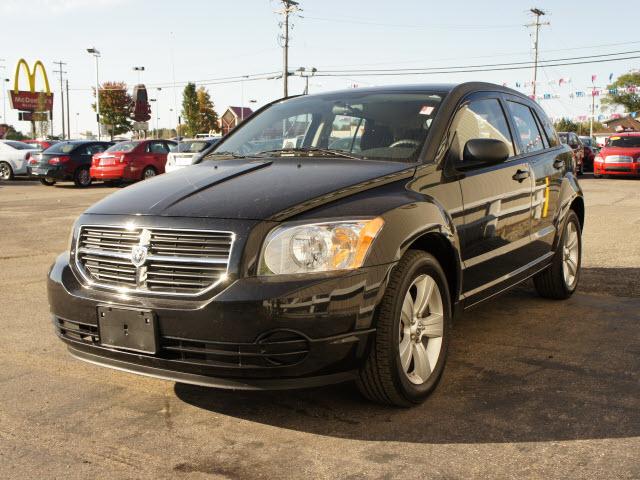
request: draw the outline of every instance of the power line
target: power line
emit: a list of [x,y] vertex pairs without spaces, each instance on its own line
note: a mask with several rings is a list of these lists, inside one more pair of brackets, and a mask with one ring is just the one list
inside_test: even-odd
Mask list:
[[343,23],[390,27],[405,28],[428,29],[438,28],[449,29],[459,28],[464,29],[472,28],[487,29],[520,28],[520,25],[508,24],[498,25],[466,24],[423,24],[419,25],[415,24],[402,24],[386,23],[356,19],[352,20],[344,17],[318,17],[305,15],[300,17],[308,20],[327,21],[334,23]]

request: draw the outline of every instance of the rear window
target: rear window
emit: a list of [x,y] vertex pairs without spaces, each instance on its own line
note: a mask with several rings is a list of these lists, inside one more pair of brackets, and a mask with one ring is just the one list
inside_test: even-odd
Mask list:
[[121,142],[112,146],[105,151],[107,152],[131,152],[138,144],[138,142]]
[[640,148],[640,136],[613,136],[609,138],[608,145],[612,147],[633,148]]
[[37,148],[37,145],[33,145],[33,146],[22,142],[16,141],[5,141],[6,144],[18,150],[32,149]]
[[178,145],[177,151],[183,153],[198,153],[202,151],[212,144],[214,142],[204,141],[188,141],[182,142]]
[[70,153],[77,148],[81,144],[66,142],[60,142],[48,148],[45,152],[47,153],[66,154]]

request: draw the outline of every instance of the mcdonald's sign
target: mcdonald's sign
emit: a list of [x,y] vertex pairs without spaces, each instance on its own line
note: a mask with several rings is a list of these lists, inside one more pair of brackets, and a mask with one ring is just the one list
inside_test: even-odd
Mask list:
[[[31,112],[42,111],[52,111],[53,107],[53,94],[51,91],[46,71],[44,66],[40,60],[36,61],[33,66],[33,70],[31,70],[28,64],[24,59],[20,59],[16,67],[14,82],[14,88],[10,92],[10,101],[13,109]],[[44,106],[39,105],[41,93],[36,91],[36,74],[39,70],[41,72],[44,85],[44,93],[45,97]],[[29,86],[29,90],[19,90],[19,79],[21,71],[25,72],[27,76]]]

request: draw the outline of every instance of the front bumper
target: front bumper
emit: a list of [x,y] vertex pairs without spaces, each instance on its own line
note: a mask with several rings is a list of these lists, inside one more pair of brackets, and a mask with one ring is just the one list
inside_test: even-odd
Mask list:
[[[367,350],[369,341],[374,332],[373,315],[383,293],[392,264],[373,267],[331,276],[281,279],[271,278],[240,278],[231,282],[211,298],[198,299],[134,296],[128,298],[116,293],[84,286],[79,280],[69,263],[69,254],[63,254],[57,259],[50,272],[48,283],[49,302],[56,333],[69,347],[71,354],[80,359],[112,368],[181,382],[235,389],[268,389],[299,388],[343,381],[352,378]],[[96,307],[100,305],[153,309],[157,317],[160,350],[154,355],[101,346]]]
[[614,163],[594,162],[594,175],[608,175],[631,176],[640,176],[640,162],[634,161],[635,162],[621,163]]

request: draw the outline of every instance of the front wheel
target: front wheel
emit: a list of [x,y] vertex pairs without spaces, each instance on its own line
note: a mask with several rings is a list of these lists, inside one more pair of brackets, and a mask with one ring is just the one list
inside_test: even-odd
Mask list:
[[451,328],[451,305],[447,281],[444,273],[436,258],[422,251],[409,250],[394,269],[377,313],[376,334],[359,374],[357,385],[362,394],[372,401],[395,406],[408,407],[422,402],[436,386],[443,372]]
[[551,266],[533,277],[535,288],[541,297],[554,299],[567,299],[574,293],[577,287],[580,274],[581,262],[581,227],[578,217],[574,211],[570,210],[566,220],[563,233],[556,250]]
[[80,168],[75,171],[74,176],[74,183],[77,187],[84,188],[88,187],[92,184],[92,179],[88,168]]
[[147,167],[143,170],[142,175],[142,180],[147,180],[145,179],[151,178],[157,175],[157,174],[156,170],[152,167]]
[[6,162],[0,162],[0,180],[4,180],[5,181],[13,179],[14,176],[13,171],[10,164]]

